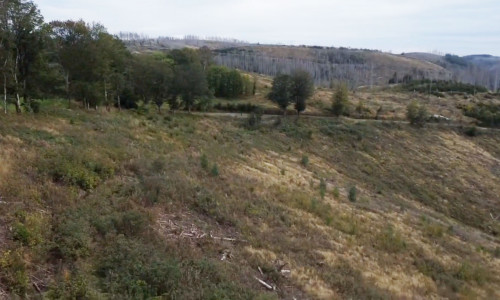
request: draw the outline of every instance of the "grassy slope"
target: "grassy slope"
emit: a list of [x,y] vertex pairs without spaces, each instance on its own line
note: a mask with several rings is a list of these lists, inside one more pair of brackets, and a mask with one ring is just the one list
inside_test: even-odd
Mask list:
[[[179,115],[136,114],[132,112],[102,113],[69,110],[48,104],[40,116],[2,116],[0,120],[0,292],[36,295],[38,289],[54,298],[85,295],[91,298],[107,297],[122,292],[134,298],[157,294],[187,299],[290,298],[342,298],[435,297],[498,298],[500,279],[499,241],[500,223],[491,219],[490,214],[498,214],[500,187],[500,135],[492,131],[473,138],[465,137],[452,129],[435,127],[419,130],[400,124],[366,124],[348,120],[294,119],[266,125],[257,130],[246,130],[241,120]],[[277,286],[277,292],[268,292],[254,279],[255,275]],[[348,189],[357,186],[357,201],[351,204],[347,199]],[[322,199],[319,186],[321,177],[326,181],[326,194]],[[205,170],[199,162],[203,154],[207,155],[208,166]],[[208,238],[212,236],[236,238],[236,242]],[[284,262],[291,275],[277,272]],[[218,166],[219,176],[212,175],[213,164]]]

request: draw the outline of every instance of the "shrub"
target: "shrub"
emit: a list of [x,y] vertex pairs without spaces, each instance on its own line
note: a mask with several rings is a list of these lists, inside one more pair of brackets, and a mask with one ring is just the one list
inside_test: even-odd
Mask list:
[[431,238],[438,238],[443,237],[444,234],[446,230],[445,227],[433,222],[424,217],[423,220],[423,231],[425,235]]
[[356,186],[354,186],[350,188],[349,191],[348,197],[349,201],[353,203],[356,202],[357,198],[357,190]]
[[464,129],[464,133],[468,136],[470,137],[474,137],[478,135],[478,131],[477,127],[473,126],[472,127],[468,127]]
[[30,233],[26,227],[25,225],[20,222],[16,222],[13,226],[13,239],[20,242],[22,244],[26,246],[28,245],[31,237]]
[[50,251],[53,257],[58,259],[75,260],[78,258],[85,257],[89,254],[91,237],[90,236],[90,224],[84,219],[80,212],[76,211],[71,211],[63,215],[54,226],[53,233],[53,243]]
[[53,181],[59,182],[70,185],[77,186],[84,190],[94,189],[100,182],[113,176],[115,171],[113,163],[109,160],[99,158],[98,160],[92,155],[84,153],[80,153],[72,152],[68,153],[62,152],[54,152],[47,155],[46,159],[39,163],[38,168],[40,172],[46,172],[51,176]]
[[30,104],[31,111],[36,114],[40,113],[41,103],[38,101],[31,101]]
[[131,240],[127,239],[122,236],[118,236],[115,240],[110,243],[104,250],[102,255],[97,264],[97,274],[100,279],[103,290],[121,298],[148,299],[154,297],[161,296],[167,298],[175,298],[176,289],[177,289],[181,275],[179,263],[175,260],[166,255],[158,255],[162,251],[140,241]]
[[342,84],[337,87],[335,92],[333,96],[332,111],[336,116],[347,115],[349,115],[349,99],[347,86],[348,85]]
[[379,249],[384,250],[391,253],[396,253],[406,249],[407,246],[405,241],[399,233],[395,231],[393,227],[389,225],[378,235],[377,240],[377,245]]
[[335,187],[333,191],[333,194],[334,198],[338,199],[340,197],[340,193],[338,187]]
[[200,162],[201,166],[204,170],[208,170],[209,166],[208,158],[207,158],[206,154],[202,154],[202,156],[200,158]]
[[322,178],[321,178],[319,186],[321,198],[324,199],[325,195],[326,195],[326,191],[327,187],[325,180]]
[[219,176],[219,170],[217,164],[214,164],[212,168],[210,174],[211,172],[211,175],[215,177],[218,176]]
[[84,190],[88,190],[92,189],[96,187],[99,181],[99,177],[95,174],[84,167],[79,165],[73,164],[69,162],[65,162],[53,168],[52,173],[52,177],[54,181],[63,182],[70,185],[74,185],[79,187]]
[[412,101],[407,107],[407,111],[406,116],[410,124],[417,126],[423,126],[427,120],[428,118],[428,114],[427,110],[425,106],[415,101]]
[[259,128],[261,123],[262,115],[260,112],[254,113],[256,112],[254,112],[250,114],[245,124],[247,129],[254,130]]
[[403,89],[413,92],[414,91],[426,94],[430,92],[435,95],[438,96],[442,95],[442,92],[450,92],[472,94],[479,92],[483,93],[488,91],[486,87],[481,86],[463,83],[459,82],[439,80],[431,80],[425,79],[423,80],[407,80],[403,86]]
[[14,251],[10,251],[10,250],[0,253],[0,278],[2,278],[2,282],[5,286],[9,288],[9,291],[16,295],[21,296],[21,298],[25,297],[28,290],[30,281],[28,276],[28,272],[24,257],[23,258],[22,248]]
[[460,280],[469,281],[474,281],[481,285],[485,283],[488,279],[488,275],[486,271],[481,266],[467,262],[465,262],[461,264],[461,265],[458,269],[455,274],[455,277]]
[[500,105],[490,104],[485,104],[481,103],[473,106],[468,106],[463,108],[464,112],[464,115],[474,118],[480,121],[482,126],[499,127],[500,125]]
[[309,163],[309,157],[307,155],[303,155],[301,160],[301,164],[305,167],[307,167]]

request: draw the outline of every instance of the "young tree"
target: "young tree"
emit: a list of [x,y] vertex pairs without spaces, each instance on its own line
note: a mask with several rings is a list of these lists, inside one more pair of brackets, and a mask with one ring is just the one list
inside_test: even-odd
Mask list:
[[416,101],[412,101],[407,107],[407,112],[406,114],[407,118],[410,122],[410,124],[419,127],[423,126],[427,121],[428,119],[428,114],[427,109],[424,104],[420,104]]
[[295,105],[295,109],[298,115],[306,109],[306,103],[307,99],[313,95],[314,91],[314,83],[311,76],[307,71],[301,70],[297,70],[292,73],[291,78],[291,97]]
[[333,98],[332,110],[335,116],[348,115],[349,113],[349,99],[347,86],[345,84],[342,84],[338,85],[334,93]]
[[271,91],[268,95],[269,99],[277,104],[279,108],[283,110],[285,116],[288,107],[292,100],[292,93],[291,95],[292,90],[291,88],[293,83],[290,75],[283,74],[279,74],[274,78],[272,87]]

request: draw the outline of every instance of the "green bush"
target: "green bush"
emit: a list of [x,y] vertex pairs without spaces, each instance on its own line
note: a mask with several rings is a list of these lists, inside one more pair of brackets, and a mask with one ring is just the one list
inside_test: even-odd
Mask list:
[[41,105],[42,104],[38,101],[31,101],[30,104],[31,111],[36,114],[40,113]]
[[258,129],[260,127],[262,118],[262,115],[259,111],[259,113],[251,113],[247,119],[245,124],[247,129],[252,130]]
[[483,126],[496,127],[500,127],[500,105],[480,103],[476,105],[463,107],[463,111],[464,115],[474,118],[480,121],[481,125]]
[[54,224],[52,242],[50,252],[55,259],[74,260],[80,258],[89,256],[91,239],[90,225],[84,218],[81,211],[70,211],[58,218],[58,222]]
[[378,248],[387,252],[391,253],[395,253],[400,252],[405,249],[406,249],[407,245],[406,243],[400,234],[394,230],[393,226],[389,226],[384,229],[377,236],[376,244]]
[[94,189],[100,182],[113,176],[115,172],[114,164],[109,160],[94,157],[93,155],[85,153],[70,152],[68,153],[61,151],[47,154],[45,158],[37,165],[40,172],[48,173],[52,177],[53,181],[59,182],[70,185],[77,186],[84,190]]
[[324,199],[324,198],[326,194],[327,186],[325,180],[322,178],[321,178],[319,186],[320,194],[322,199]]
[[216,163],[215,163],[212,168],[210,172],[212,176],[216,177],[219,176],[219,169]]
[[416,91],[416,92],[428,94],[430,92],[436,95],[442,95],[441,92],[453,92],[470,94],[479,93],[477,92],[484,93],[488,91],[486,87],[475,85],[452,81],[436,80],[431,80],[425,79],[423,80],[409,80],[403,85],[403,89],[411,92]]
[[417,103],[419,102],[413,101],[407,106],[407,111],[406,116],[410,124],[417,126],[422,126],[427,122],[428,118],[428,113],[426,107],[422,104]]
[[176,298],[175,297],[181,276],[181,272],[179,263],[165,254],[161,256],[162,250],[151,245],[138,241],[127,239],[122,236],[116,236],[103,251],[101,257],[97,263],[97,276],[99,277],[102,289],[118,298],[148,299],[154,297]]
[[303,155],[301,160],[301,164],[305,167],[307,167],[309,163],[309,157],[307,155]]
[[13,226],[12,228],[13,234],[13,239],[20,242],[22,244],[26,246],[29,245],[31,235],[30,233],[24,224],[20,222],[16,222]]
[[202,168],[202,169],[207,170],[208,170],[209,166],[208,156],[207,158],[206,154],[202,154],[202,156],[200,158],[200,164]]
[[333,194],[334,198],[338,199],[340,196],[340,192],[338,188],[339,187],[335,187],[333,191]]
[[348,197],[349,201],[353,203],[357,201],[357,190],[356,186],[354,186],[350,188],[349,191]]
[[348,91],[347,85],[343,84],[340,84],[336,89],[333,96],[332,109],[333,114],[337,116],[345,115],[349,116],[350,107]]
[[455,274],[455,277],[460,280],[469,281],[474,281],[479,284],[481,285],[485,283],[488,279],[489,277],[487,271],[480,266],[479,265],[467,262],[463,262],[458,269]]
[[473,126],[472,127],[468,127],[464,129],[464,133],[468,136],[470,137],[474,137],[478,135],[478,131],[477,127]]
[[100,180],[99,176],[81,165],[74,164],[70,162],[64,162],[52,168],[51,174],[54,181],[66,183],[66,184],[78,186],[84,190],[88,190],[92,189],[96,187]]
[[29,281],[27,266],[23,254],[22,249],[18,249],[14,251],[8,250],[0,253],[0,274],[1,282],[13,295],[17,295],[21,298],[25,297],[30,285],[30,279]]

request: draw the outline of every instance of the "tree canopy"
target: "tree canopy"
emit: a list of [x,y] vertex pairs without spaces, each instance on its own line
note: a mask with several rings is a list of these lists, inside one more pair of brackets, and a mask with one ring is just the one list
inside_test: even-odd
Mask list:
[[285,115],[289,105],[293,103],[298,114],[306,109],[306,101],[314,94],[314,86],[312,78],[310,74],[303,70],[295,70],[291,75],[285,74],[280,74],[275,77],[273,81],[273,85],[270,93],[268,94],[268,98],[274,102],[283,110]]

